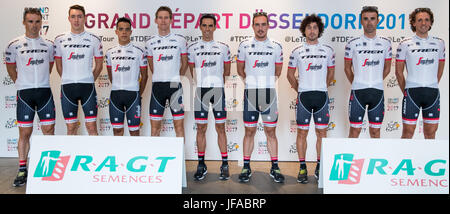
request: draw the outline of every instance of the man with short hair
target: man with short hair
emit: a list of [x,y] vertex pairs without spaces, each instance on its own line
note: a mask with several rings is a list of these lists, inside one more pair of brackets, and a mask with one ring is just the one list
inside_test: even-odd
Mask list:
[[148,77],[147,70],[147,61],[144,50],[130,42],[132,32],[130,19],[123,17],[118,19],[115,32],[118,37],[118,45],[108,50],[106,54],[106,59],[108,76],[112,84],[109,107],[110,121],[113,128],[113,132],[115,136],[123,136],[124,132],[124,118],[126,114],[130,136],[139,136],[139,132],[141,120],[141,96],[145,89]]
[[180,76],[184,76],[187,68],[187,58],[186,39],[181,35],[171,33],[171,25],[173,21],[172,16],[172,12],[169,7],[163,6],[156,11],[155,18],[155,22],[158,28],[158,34],[151,37],[146,43],[146,53],[151,73],[152,71],[152,90],[149,111],[151,126],[151,136],[160,136],[162,118],[164,113],[166,102],[169,101],[169,106],[172,114],[176,135],[178,137],[184,137],[184,120],[183,91]]
[[49,81],[49,77],[53,66],[53,42],[42,38],[39,36],[42,24],[42,14],[38,8],[25,8],[23,15],[23,24],[25,27],[25,34],[12,40],[7,47],[5,51],[5,60],[8,74],[15,83],[17,91],[17,102],[16,113],[19,130],[18,152],[19,160],[19,168],[17,176],[12,184],[15,187],[23,186],[26,182],[27,178],[27,161],[30,144],[30,139],[33,129],[33,121],[36,113],[38,114],[42,131],[44,135],[54,135],[55,115],[55,107]]
[[[85,31],[84,26],[86,18],[84,6],[74,5],[69,8],[69,14],[68,19],[71,25],[71,31],[60,35],[55,38],[55,56],[56,68],[62,79],[61,94],[61,104],[64,118],[66,122],[68,135],[76,135],[78,128],[78,102],[80,101],[84,113],[86,129],[89,135],[98,135],[96,122],[97,114],[97,102],[95,86],[94,82],[102,70],[103,64],[103,50],[100,38],[89,32]],[[93,59],[95,59],[95,67],[93,68]]]
[[254,145],[254,138],[259,117],[261,115],[263,122],[264,129],[267,139],[267,148],[271,157],[272,166],[270,172],[270,176],[278,183],[284,182],[284,178],[278,166],[278,143],[276,135],[276,127],[278,118],[277,97],[275,87],[276,78],[280,76],[282,70],[283,58],[282,48],[281,44],[272,40],[267,37],[269,26],[267,13],[263,12],[258,12],[253,15],[252,26],[254,33],[254,37],[243,41],[239,46],[237,60],[237,71],[240,77],[245,79],[244,104],[244,110],[243,115],[245,130],[245,135],[243,141],[244,166],[239,177],[240,182],[248,182],[251,176],[250,160]]
[[225,125],[227,113],[225,107],[225,96],[224,87],[225,77],[230,75],[231,57],[228,45],[214,40],[214,32],[216,29],[216,17],[212,14],[203,14],[200,19],[200,29],[202,33],[202,40],[191,44],[188,49],[188,59],[189,67],[197,86],[194,101],[195,120],[197,127],[197,133],[196,137],[198,152],[198,157],[199,163],[194,178],[201,181],[205,176],[207,172],[207,168],[205,162],[206,138],[205,134],[207,129],[209,106],[211,102],[212,108],[215,119],[215,128],[217,132],[217,139],[222,158],[222,164],[220,168],[220,173],[219,178],[222,180],[229,180],[229,170],[227,148],[227,139],[225,131]]
[[[320,155],[322,139],[327,136],[327,130],[330,117],[329,112],[329,105],[328,92],[327,88],[334,79],[335,63],[335,53],[332,47],[319,42],[318,38],[320,38],[324,30],[324,25],[320,17],[315,14],[304,17],[299,30],[306,39],[306,42],[293,50],[290,58],[287,76],[292,88],[298,92],[296,118],[298,126],[296,143],[300,165],[297,182],[302,183],[308,183],[306,163],[305,160],[307,145],[307,138],[311,116],[313,116],[315,125],[315,130],[317,138],[316,142],[317,162],[315,173],[316,180],[319,178],[320,160]],[[298,80],[294,75],[298,67]]]
[[[435,139],[435,135],[439,125],[440,107],[440,100],[439,83],[444,71],[445,61],[445,44],[443,40],[437,37],[430,36],[429,32],[434,21],[434,17],[432,11],[428,8],[416,8],[409,16],[411,28],[415,35],[412,37],[404,39],[399,45],[397,50],[396,65],[396,75],[400,88],[404,95],[403,100],[402,111],[403,125],[402,138],[412,138],[414,134],[419,113],[422,109],[424,139]],[[404,70],[406,64],[407,76],[405,81]]]
[[371,138],[380,138],[380,130],[384,116],[384,79],[390,72],[392,53],[391,43],[389,39],[382,37],[376,35],[376,29],[379,21],[378,16],[378,8],[374,6],[363,6],[360,16],[364,32],[362,36],[353,39],[348,42],[345,48],[344,69],[346,75],[350,83],[352,84],[349,102],[349,115],[350,125],[349,138],[358,138],[361,131],[364,117],[367,106],[367,111],[369,123],[369,131]]

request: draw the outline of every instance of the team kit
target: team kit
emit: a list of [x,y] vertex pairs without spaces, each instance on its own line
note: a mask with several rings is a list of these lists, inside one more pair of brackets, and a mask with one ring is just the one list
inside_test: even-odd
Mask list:
[[[222,157],[219,179],[226,180],[230,178],[225,127],[227,115],[225,100],[224,83],[231,70],[231,53],[228,44],[213,40],[217,21],[214,14],[202,14],[200,20],[201,40],[188,44],[184,36],[171,32],[172,12],[169,7],[162,6],[154,13],[158,33],[147,40],[144,48],[131,43],[132,25],[130,19],[123,17],[117,20],[115,32],[119,43],[104,53],[100,38],[85,30],[85,10],[83,6],[73,4],[68,11],[68,20],[71,26],[71,31],[59,35],[52,41],[40,37],[42,14],[38,8],[25,8],[23,15],[25,34],[10,41],[4,53],[7,71],[17,88],[17,121],[19,129],[18,153],[19,157],[19,169],[12,186],[24,186],[27,178],[27,161],[35,114],[39,117],[41,128],[44,135],[53,135],[55,128],[55,106],[48,78],[54,65],[61,78],[61,105],[68,135],[76,135],[79,127],[77,112],[80,104],[84,113],[86,129],[89,135],[97,135],[97,96],[94,83],[102,70],[105,58],[109,80],[112,84],[109,107],[110,122],[115,136],[124,136],[124,125],[126,120],[130,136],[140,136],[141,98],[150,75],[152,83],[149,111],[152,136],[159,136],[165,108],[169,107],[173,120],[176,137],[184,137],[184,117],[183,90],[181,79],[189,68],[195,85],[194,114],[197,131],[198,164],[194,179],[203,180],[207,173],[205,158],[207,125],[210,105],[213,114],[218,146]],[[244,165],[239,176],[240,182],[249,182],[252,175],[250,163],[258,121],[261,117],[271,161],[270,175],[275,183],[283,183],[285,179],[278,165],[278,143],[276,132],[278,117],[278,102],[275,82],[281,77],[283,62],[283,49],[281,44],[268,37],[269,24],[267,12],[255,12],[252,19],[253,36],[241,42],[237,54],[237,73],[245,83],[243,106],[243,117],[245,132],[243,139],[243,155]],[[308,132],[313,119],[315,124],[317,161],[314,177],[319,178],[321,142],[326,137],[330,117],[328,90],[334,79],[336,58],[334,48],[317,40],[324,34],[324,24],[319,16],[312,14],[303,19],[299,30],[305,41],[290,53],[286,77],[292,89],[297,92],[297,107],[296,111],[297,133],[296,144],[300,166],[297,181],[304,184],[309,182],[305,160]],[[420,110],[423,117],[423,131],[425,139],[434,139],[439,124],[440,106],[439,82],[443,74],[445,62],[445,45],[443,40],[428,34],[434,21],[433,12],[428,8],[417,8],[409,14],[410,27],[414,34],[400,43],[396,52],[395,73],[400,89],[403,93],[402,112],[403,125],[402,138],[413,138]],[[378,11],[377,6],[363,6],[360,16],[364,34],[348,41],[345,47],[344,72],[351,86],[348,108],[350,128],[348,138],[359,138],[366,112],[369,120],[369,133],[372,138],[380,138],[380,130],[385,111],[383,81],[390,72],[393,53],[390,39],[377,35]]]

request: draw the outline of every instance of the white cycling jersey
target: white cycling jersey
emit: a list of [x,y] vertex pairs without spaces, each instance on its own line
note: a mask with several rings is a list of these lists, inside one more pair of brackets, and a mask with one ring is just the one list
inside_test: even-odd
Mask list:
[[443,40],[439,38],[430,36],[425,39],[419,37],[415,35],[415,36],[405,39],[398,45],[396,60],[399,61],[406,61],[406,69],[407,71],[406,84],[405,88],[425,87],[438,88],[438,79],[437,77],[439,61],[445,61],[445,44]]
[[145,49],[146,49],[147,58],[153,61],[153,69],[152,82],[180,82],[180,75],[179,75],[181,64],[181,55],[187,55],[186,40],[182,35],[171,33],[165,36],[156,35],[151,37],[146,43]]
[[269,88],[275,88],[275,79],[276,81],[275,72],[275,64],[283,64],[283,53],[281,44],[268,38],[264,41],[259,41],[254,38],[250,38],[242,42],[239,46],[237,60],[239,62],[245,63],[246,83],[246,89]]
[[353,39],[348,42],[345,48],[345,60],[351,60],[353,65],[354,79],[352,85],[352,90],[355,90],[369,88],[375,88],[383,91],[383,78],[384,64],[386,60],[392,60],[392,53],[391,42],[387,38],[376,36],[373,38],[368,38],[364,35],[361,36]]
[[17,90],[20,90],[32,88],[50,88],[49,79],[50,70],[49,69],[50,63],[53,63],[53,56],[54,52],[53,47],[53,42],[40,37],[36,38],[29,38],[24,35],[10,41],[4,53],[6,64],[16,64],[17,76],[15,84]]
[[58,58],[62,60],[62,84],[77,83],[94,83],[93,68],[93,58],[103,58],[103,49],[100,38],[89,32],[85,31],[79,34],[73,34],[71,31],[60,35],[55,38],[55,58]]
[[306,43],[298,47],[293,50],[289,62],[289,69],[298,69],[298,80],[299,84],[298,88],[298,92],[313,91],[327,91],[327,78],[328,68],[332,68],[335,67],[335,53],[332,47],[324,44],[319,43],[314,45],[309,45]]
[[197,87],[202,87],[206,88],[213,87],[224,87],[223,75],[224,69],[224,63],[231,63],[231,56],[230,51],[228,45],[220,42],[212,41],[206,42],[202,40],[190,45],[188,49],[188,62],[195,65],[195,72]]
[[108,50],[106,54],[106,63],[108,68],[111,68],[112,78],[112,86],[111,90],[118,90],[139,91],[139,86],[140,68],[147,68],[147,60],[145,52],[142,48],[136,46],[130,42],[130,43],[125,46],[118,45]]

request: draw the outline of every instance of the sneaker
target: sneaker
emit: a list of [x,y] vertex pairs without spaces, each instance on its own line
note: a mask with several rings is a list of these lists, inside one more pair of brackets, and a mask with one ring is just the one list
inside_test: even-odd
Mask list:
[[304,184],[308,183],[307,173],[307,169],[300,169],[299,173],[298,174],[297,182]]
[[19,171],[16,178],[15,179],[13,183],[13,187],[19,187],[24,186],[27,180],[27,170],[23,170],[25,171]]
[[229,165],[222,165],[220,168],[220,174],[219,179],[222,180],[228,180],[229,178]]
[[239,178],[240,182],[245,182],[243,183],[249,182],[249,180],[251,176],[252,175],[251,170],[250,168],[243,168],[240,175],[239,174]]
[[320,164],[320,163],[317,163],[314,176],[315,176],[316,179],[319,180]]
[[285,178],[281,173],[280,169],[279,168],[273,169],[275,168],[271,168],[270,173],[270,175],[276,183],[283,183],[285,179]]
[[207,169],[206,165],[198,165],[197,168],[197,170],[195,174],[194,175],[194,179],[198,181],[204,179],[206,174],[207,174]]

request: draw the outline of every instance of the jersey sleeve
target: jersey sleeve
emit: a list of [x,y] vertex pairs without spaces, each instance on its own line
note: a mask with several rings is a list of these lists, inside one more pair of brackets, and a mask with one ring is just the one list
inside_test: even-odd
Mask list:
[[330,48],[328,51],[327,62],[327,67],[330,68],[334,68],[335,66],[335,53],[334,49]]
[[192,44],[188,49],[187,51],[188,61],[189,64],[195,64],[195,57],[194,48]]
[[386,43],[385,60],[391,60],[392,58],[392,46],[390,41],[387,41]]
[[148,62],[147,58],[146,53],[145,51],[141,51],[139,63],[140,64],[140,68],[147,68],[148,64]]
[[62,58],[61,43],[59,38],[56,38],[54,42],[54,58],[58,58],[60,59]]
[[103,58],[103,48],[102,44],[100,40],[95,40],[94,47],[94,56],[96,59],[99,58]]
[[187,42],[185,38],[180,38],[180,54],[183,55],[187,55]]
[[298,53],[296,48],[291,54],[289,58],[289,59],[288,69],[296,69],[297,67],[298,61],[297,57]]
[[345,49],[345,54],[344,59],[347,60],[352,60],[353,56],[353,50],[352,43],[350,42],[346,44]]
[[281,45],[277,45],[276,54],[275,64],[283,64],[283,52],[282,47]]
[[48,47],[49,58],[49,62],[52,63],[54,62],[54,45],[51,43],[49,43],[48,45],[49,49]]
[[16,64],[16,58],[17,54],[15,50],[15,46],[12,44],[10,44],[5,50],[4,55],[5,59],[5,63],[8,64]]
[[241,63],[245,62],[246,51],[244,43],[242,43],[239,45],[237,57],[237,62],[241,62]]
[[230,63],[231,61],[231,53],[229,47],[226,45],[225,44],[222,50],[223,54],[223,62],[226,63]]
[[405,61],[406,57],[406,54],[407,50],[406,46],[404,42],[401,42],[398,46],[396,56],[396,61]]
[[107,51],[105,55],[106,61],[106,65],[107,67],[111,67],[112,66],[111,55],[111,51]]
[[150,45],[150,40],[148,41],[147,42],[145,46],[145,53],[147,57],[148,58],[152,58],[153,56],[152,47]]
[[444,40],[440,40],[439,45],[439,61],[445,61],[445,44]]

